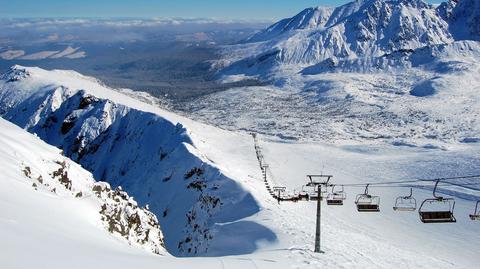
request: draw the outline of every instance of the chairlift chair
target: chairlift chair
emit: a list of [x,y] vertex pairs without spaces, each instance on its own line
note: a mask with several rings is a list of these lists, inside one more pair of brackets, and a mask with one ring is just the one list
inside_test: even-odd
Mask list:
[[308,192],[309,198],[309,200],[312,201],[316,201],[323,198],[322,197],[321,192],[320,195],[314,186],[311,192],[310,190],[309,194]]
[[378,196],[373,196],[368,193],[368,189],[369,185],[367,183],[364,194],[358,194],[356,197],[355,203],[357,207],[358,212],[379,212],[380,210],[379,206],[380,204],[380,197]]
[[298,195],[299,199],[300,200],[304,200],[308,201],[309,200],[309,196],[308,191],[307,193],[304,189],[305,186],[302,186],[302,190],[300,191]]
[[406,196],[401,196],[396,198],[395,205],[393,208],[394,211],[415,211],[417,207],[417,203],[415,198],[413,196],[413,190],[414,189],[410,188],[410,195]]
[[[320,197],[323,199],[326,199],[327,198],[329,194],[328,190],[328,186],[327,184],[326,187],[321,189]],[[328,182],[326,183],[328,184]]]
[[[329,186],[329,184],[328,183],[333,176],[331,175],[325,175],[321,174],[323,175],[307,175],[307,177],[311,181],[307,183],[306,186],[314,188],[313,192],[309,194],[309,199],[313,201],[317,201],[327,197],[328,193],[326,189],[325,190],[321,190],[321,193],[318,193],[318,185],[322,185]],[[326,178],[326,180],[321,182],[314,180],[314,178]]]
[[308,199],[311,201],[316,201],[320,198],[319,197],[321,198],[321,195],[319,195],[317,190],[316,186],[309,183],[306,183],[308,184],[304,186],[311,188],[310,189],[306,191],[307,195],[308,195]]
[[[452,198],[446,198],[436,195],[436,190],[439,183],[438,179],[433,190],[433,198],[425,199],[422,203],[419,209],[419,214],[420,220],[424,223],[453,223],[457,221],[454,215],[455,200]],[[428,208],[431,207],[431,209]]]
[[341,189],[342,190],[335,191],[336,184],[335,186],[332,186],[332,191],[327,197],[327,205],[343,205],[343,201],[346,200],[346,194],[344,191],[344,187],[342,184]]
[[474,213],[472,214],[470,214],[470,219],[473,220],[480,220],[480,212],[479,207],[480,201],[477,201]]
[[315,192],[311,193],[309,195],[309,200],[313,201],[317,201],[320,197],[321,200],[321,194],[319,197],[319,194]]

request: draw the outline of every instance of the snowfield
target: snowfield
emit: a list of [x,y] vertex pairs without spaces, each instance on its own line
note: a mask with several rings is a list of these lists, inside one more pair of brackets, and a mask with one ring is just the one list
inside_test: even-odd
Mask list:
[[[480,254],[480,222],[469,219],[480,196],[480,82],[479,1],[467,0],[433,6],[418,0],[358,0],[336,8],[312,8],[277,23],[239,44],[224,47],[222,59],[214,64],[220,81],[229,82],[254,78],[268,86],[234,88],[176,104],[169,111],[162,108],[165,103],[147,94],[124,89],[114,90],[93,78],[71,71],[15,66],[0,77],[0,154],[3,171],[0,181],[0,265],[7,268],[53,267],[148,268],[401,268],[477,268]],[[347,197],[344,206],[322,206],[322,254],[314,253],[316,201],[278,202],[268,190],[272,187],[287,187],[283,198],[314,190],[305,187],[308,174],[333,174],[332,184],[345,185]],[[393,210],[397,197],[407,195],[412,187],[418,206],[433,195],[434,178],[473,177],[444,180],[438,185],[437,194],[455,199],[455,224],[422,224],[418,212],[398,212]],[[380,212],[359,213],[354,204],[356,195],[363,193],[368,183],[370,194],[380,196]],[[390,181],[401,182],[392,186],[378,185]],[[256,148],[252,133],[258,138]]]
[[[248,133],[226,131],[190,120],[107,88],[94,80],[69,71],[47,71],[36,68],[27,68],[16,66],[4,79],[0,88],[3,117],[16,121],[31,131],[35,130],[40,137],[44,136],[36,126],[50,115],[57,115],[58,129],[46,132],[52,139],[61,134],[61,123],[70,117],[63,111],[69,107],[78,108],[78,103],[61,99],[53,106],[42,106],[42,102],[32,102],[32,96],[45,96],[50,90],[61,88],[73,99],[83,89],[82,96],[92,96],[101,100],[108,100],[118,108],[135,109],[138,114],[134,128],[146,131],[151,128],[145,115],[154,115],[175,126],[180,122],[185,130],[181,132],[190,140],[185,146],[187,151],[156,173],[168,173],[183,166],[191,154],[217,169],[225,177],[220,179],[213,173],[201,178],[206,185],[232,181],[233,185],[204,193],[226,199],[241,190],[242,196],[252,198],[257,210],[247,215],[238,210],[245,204],[221,206],[213,216],[202,219],[213,232],[210,243],[212,251],[189,256],[216,256],[211,258],[190,258],[156,257],[117,243],[107,243],[98,238],[71,236],[71,244],[90,244],[82,251],[75,252],[81,266],[102,260],[106,268],[134,266],[151,267],[166,266],[170,268],[192,266],[203,268],[264,268],[274,266],[280,268],[320,268],[328,265],[337,268],[388,268],[401,266],[408,268],[474,268],[478,262],[480,226],[467,217],[473,210],[475,200],[480,198],[479,186],[457,187],[440,186],[444,195],[456,197],[456,224],[425,225],[421,223],[416,212],[406,213],[395,212],[391,209],[395,198],[408,192],[409,188],[371,188],[371,192],[381,196],[381,213],[364,214],[356,212],[353,201],[355,195],[364,192],[362,188],[346,188],[348,199],[343,207],[323,207],[322,230],[322,244],[325,254],[313,254],[315,202],[277,203],[266,190],[255,154],[252,136]],[[450,145],[448,150],[379,144],[363,144],[355,143],[339,145],[291,142],[260,135],[260,144],[270,168],[269,179],[276,185],[286,186],[290,192],[299,191],[306,182],[305,174],[332,173],[335,183],[360,183],[479,174],[479,145],[474,143]],[[148,200],[151,209],[157,214],[169,251],[184,256],[168,243],[175,234],[196,234],[178,223],[185,223],[188,219],[187,213],[199,204],[173,204],[163,196],[174,191],[179,195],[190,195],[198,193],[187,187],[191,183],[182,172],[167,184],[144,180],[140,177],[126,177],[119,181],[121,174],[106,175],[105,180],[119,183],[144,206],[147,195],[142,196],[140,189],[152,189],[152,193],[163,193]],[[14,220],[39,235],[45,232],[29,225],[30,220],[20,221],[27,216],[34,218],[39,215],[23,212],[17,204],[26,199],[16,195],[9,198],[9,204],[16,205],[12,211],[15,217],[9,217],[2,224]],[[140,143],[153,148],[155,137],[140,137],[129,142],[134,148],[127,148],[132,156]],[[432,186],[413,190],[418,201],[431,196]],[[125,154],[107,154],[111,167],[120,165]],[[8,259],[13,268],[28,267],[28,262],[19,258]],[[156,166],[146,166],[154,157],[132,165],[129,169],[152,169]],[[39,194],[31,186],[22,184],[24,197],[35,197]],[[70,259],[61,258],[54,267],[71,266]],[[20,257],[24,252],[24,248],[10,248],[16,254],[1,257]],[[81,159],[95,158],[105,161],[98,153],[87,153]],[[193,236],[190,242],[198,246],[206,243],[202,238]],[[68,133],[62,146],[66,155],[70,151]],[[17,234],[17,225],[9,224],[8,235]],[[95,130],[92,126],[82,123],[84,134]],[[97,114],[93,113],[79,122],[92,122]],[[220,217],[227,212],[232,216],[230,221],[221,221]],[[160,141],[169,128],[156,131]],[[96,105],[92,102],[83,109],[95,110]],[[223,253],[215,250],[215,246],[226,246]],[[74,110],[80,120],[85,112]],[[165,219],[161,209],[170,208]],[[168,218],[172,214],[177,218],[170,224]],[[87,163],[86,168],[95,172],[95,167]],[[27,111],[23,111],[24,100],[28,100]],[[50,264],[44,256],[38,254],[40,260]],[[45,211],[54,206],[53,202],[45,206]],[[59,233],[58,229],[50,229],[51,234]],[[72,158],[78,161],[78,156],[71,154]],[[78,211],[64,209],[71,214]],[[2,242],[2,250],[9,245]],[[60,245],[52,241],[52,248]],[[132,128],[125,124],[124,131]],[[92,231],[79,226],[82,231]],[[47,107],[57,109],[48,112]],[[148,152],[145,148],[140,147],[141,151]],[[72,230],[69,235],[79,233]]]

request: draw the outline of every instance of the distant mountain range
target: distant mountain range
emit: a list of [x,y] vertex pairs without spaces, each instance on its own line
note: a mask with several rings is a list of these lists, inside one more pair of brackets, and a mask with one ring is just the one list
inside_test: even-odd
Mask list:
[[[358,0],[336,8],[309,8],[290,18],[284,19],[245,40],[242,44],[226,49],[227,58],[233,59],[224,64],[221,74],[235,74],[262,75],[282,66],[297,66],[302,69],[307,68],[306,72],[311,74],[315,65],[314,73],[330,71],[339,65],[345,67],[345,61],[352,68],[358,68],[360,62],[363,69],[374,68],[382,62],[381,66],[405,65],[404,61],[398,59],[410,55],[419,49],[441,46],[464,40],[480,40],[480,2],[472,0],[450,1],[437,5],[428,4],[421,0]],[[384,65],[386,57],[392,57],[393,54],[397,59]]]

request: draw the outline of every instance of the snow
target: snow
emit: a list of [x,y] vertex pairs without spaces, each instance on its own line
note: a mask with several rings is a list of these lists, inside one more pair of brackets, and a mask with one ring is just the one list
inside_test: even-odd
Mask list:
[[223,53],[225,59],[229,59],[230,63],[219,72],[219,77],[232,75],[247,74],[253,74],[260,75],[266,80],[280,68],[287,66],[303,68],[327,61],[349,61],[357,59],[363,59],[373,61],[377,58],[400,51],[407,51],[442,44],[449,44],[455,41],[449,29],[449,23],[442,18],[436,8],[420,0],[410,1],[396,0],[392,1],[376,0],[351,2],[332,10],[327,8],[306,9],[295,16],[281,21],[253,36],[243,44],[232,46],[225,46]]
[[[334,184],[385,182],[450,177],[480,174],[480,107],[478,74],[480,70],[480,46],[478,41],[459,39],[455,18],[473,4],[431,6],[420,0],[408,1],[358,0],[334,9],[319,8],[307,9],[296,16],[283,20],[241,44],[225,47],[224,58],[214,64],[222,81],[233,81],[254,78],[273,82],[269,86],[236,88],[202,97],[190,103],[180,104],[183,116],[161,108],[164,103],[144,93],[110,89],[99,81],[75,72],[15,66],[0,78],[0,115],[50,144],[62,149],[64,154],[92,173],[95,179],[109,182],[113,187],[121,187],[143,207],[148,206],[158,218],[168,252],[177,257],[153,255],[128,245],[122,238],[109,235],[99,223],[98,208],[68,194],[59,198],[48,193],[40,186],[36,192],[21,174],[21,166],[10,166],[11,175],[2,180],[0,203],[10,205],[9,217],[2,217],[0,234],[10,240],[1,249],[8,249],[8,264],[14,267],[31,267],[31,261],[21,258],[27,244],[39,264],[59,262],[52,267],[71,267],[71,256],[63,253],[72,248],[79,267],[206,268],[366,268],[476,268],[478,264],[480,226],[469,218],[480,195],[479,178],[451,180],[452,185],[440,184],[438,194],[456,199],[456,224],[421,224],[417,212],[394,212],[394,200],[409,193],[410,187],[370,187],[370,193],[381,196],[380,213],[358,213],[354,204],[355,195],[363,192],[365,186],[346,187],[347,199],[343,207],[322,205],[322,254],[313,253],[315,202],[278,202],[269,193],[264,183],[250,132],[256,132],[268,170],[267,177],[270,186],[286,186],[288,196],[303,189],[307,174],[334,174]],[[433,183],[412,187],[418,204],[432,196]],[[7,140],[27,141],[26,134],[6,123],[0,123],[16,133]],[[49,152],[31,146],[17,145],[24,153],[20,159],[30,158],[30,152]],[[475,30],[475,16],[472,8],[462,23]],[[12,154],[0,148],[1,158]],[[38,214],[37,205],[42,205],[43,214]],[[24,219],[21,226],[10,222]],[[33,249],[50,250],[38,254]],[[62,200],[61,206],[49,199]],[[24,233],[28,238],[12,237]],[[44,224],[32,227],[31,223]]]
[[[480,112],[478,75],[480,59],[480,44],[475,31],[478,19],[477,2],[468,0],[457,4],[451,1],[436,7],[420,0],[410,1],[361,0],[348,3],[320,16],[322,8],[307,9],[292,18],[282,20],[252,37],[249,42],[223,47],[223,58],[212,67],[218,70],[217,77],[220,82],[239,81],[252,78],[269,85],[261,87],[242,87],[201,97],[192,102],[185,102],[173,108],[190,118],[230,130],[246,130],[299,141],[317,141],[333,143],[387,143],[393,145],[412,145],[418,147],[435,147],[444,149],[480,136],[480,124],[477,119]],[[321,24],[310,23],[310,18],[315,21],[314,13],[321,17]]]
[[[444,194],[457,196],[456,215],[458,220],[457,224],[422,225],[416,213],[399,213],[392,210],[394,198],[399,195],[404,195],[409,189],[372,188],[370,192],[382,195],[381,214],[361,214],[354,210],[353,195],[363,192],[362,188],[346,188],[348,199],[344,207],[323,207],[322,229],[324,254],[313,254],[313,243],[315,203],[302,202],[278,204],[268,193],[263,182],[253,147],[253,140],[248,133],[226,131],[190,120],[107,88],[93,79],[68,71],[47,71],[36,68],[24,68],[29,75],[2,85],[2,104],[10,104],[10,110],[21,100],[28,100],[28,96],[40,96],[50,91],[45,85],[71,96],[75,96],[76,89],[81,89],[97,98],[107,99],[118,108],[122,106],[138,110],[139,115],[135,119],[140,125],[133,125],[134,129],[142,129],[151,117],[143,114],[153,113],[174,125],[181,123],[189,140],[185,147],[189,153],[184,152],[171,162],[164,172],[170,173],[171,169],[180,167],[172,164],[187,161],[190,153],[201,159],[205,166],[216,167],[223,176],[218,183],[232,181],[241,186],[241,195],[252,195],[258,210],[245,214],[236,211],[245,207],[241,202],[238,207],[220,208],[220,215],[234,215],[221,220],[217,217],[210,218],[212,230],[222,234],[210,242],[213,251],[229,245],[228,253],[243,255],[225,257],[226,252],[210,252],[211,258],[180,259],[161,257],[153,257],[110,245],[100,248],[96,247],[88,248],[89,252],[78,252],[80,263],[88,265],[102,252],[102,261],[108,267],[122,268],[132,264],[148,267],[158,266],[177,267],[193,266],[201,268],[222,267],[262,268],[274,266],[280,268],[300,267],[305,268],[317,268],[327,266],[338,268],[387,268],[393,266],[411,268],[471,268],[477,266],[479,226],[467,218],[474,208],[474,200],[480,198],[477,185],[474,189],[441,187]],[[306,181],[305,174],[334,173],[334,183],[377,182],[402,179],[425,178],[477,174],[480,160],[478,144],[462,144],[451,146],[448,150],[390,146],[384,144],[346,143],[342,146],[322,143],[303,143],[260,136],[260,141],[274,184],[288,186],[288,191],[299,190]],[[182,225],[165,222],[158,214],[165,237],[178,233]],[[414,194],[418,201],[431,196],[431,188],[414,188]],[[167,187],[155,187],[164,194],[175,192],[179,194],[185,190],[170,183]],[[176,203],[167,214],[184,214],[186,209]],[[58,113],[62,106],[67,106],[68,100],[57,99],[54,107]],[[155,195],[160,209],[170,201]],[[153,138],[148,136],[139,141],[153,147]],[[219,198],[236,193],[220,188]],[[143,189],[157,186],[146,180],[142,185]],[[130,185],[135,181],[124,181],[126,189],[136,191]],[[70,263],[64,259],[58,259],[59,267]],[[215,181],[215,175],[208,173],[205,179]],[[25,117],[29,112],[22,112],[19,105],[17,112]],[[133,194],[143,204],[144,196]],[[101,155],[91,155],[99,160]],[[37,109],[32,102],[33,113]],[[16,249],[17,255],[23,251]]]
[[[332,143],[348,143],[357,142],[395,144],[400,140],[419,147],[430,144],[445,148],[461,143],[467,137],[480,137],[480,124],[477,119],[480,114],[480,102],[478,92],[480,85],[477,78],[480,59],[477,55],[467,55],[471,52],[479,51],[475,41],[471,43],[459,43],[443,48],[441,53],[427,51],[413,55],[414,67],[383,72],[362,73],[356,72],[333,72],[304,76],[289,71],[279,72],[274,85],[259,87],[243,87],[205,96],[175,108],[192,118],[230,130],[247,130],[300,141],[324,141]],[[465,56],[453,51],[466,51]],[[432,61],[432,54],[436,55],[436,60]],[[475,45],[474,49],[470,50],[470,45]]]
[[[60,268],[71,263],[73,253],[85,258],[89,257],[85,263],[91,263],[98,262],[104,253],[116,253],[120,255],[127,253],[147,256],[151,255],[137,247],[130,246],[120,237],[114,237],[104,228],[99,212],[102,201],[94,196],[91,191],[91,187],[95,184],[91,174],[59,154],[59,150],[46,144],[39,139],[0,118],[0,152],[2,168],[2,175],[0,181],[0,202],[2,213],[0,220],[0,233],[2,240],[0,244],[2,265],[7,268],[27,268],[35,264],[41,267],[48,265],[55,268]],[[59,166],[58,162],[65,162],[72,185],[71,190],[65,188],[51,175]],[[82,197],[74,196],[80,192],[83,193]],[[25,259],[25,253],[29,255],[30,259]],[[108,206],[116,206],[113,202]]]
[[[120,185],[143,205],[149,204],[151,209],[159,218],[165,238],[166,247],[171,253],[182,256],[242,254],[249,253],[256,249],[255,243],[263,240],[273,242],[277,239],[270,230],[254,222],[240,220],[259,211],[258,202],[225,172],[220,170],[215,163],[198,151],[197,144],[192,141],[189,131],[180,124],[177,116],[102,86],[95,79],[84,77],[77,73],[62,71],[47,71],[36,68],[25,68],[17,66],[5,76],[1,94],[3,117],[35,133],[49,143],[63,149],[65,154],[92,172],[97,179],[107,181],[115,187]],[[251,232],[236,239],[239,245],[232,245],[225,238],[232,238],[232,227],[244,227]],[[163,117],[156,116],[161,110]]]

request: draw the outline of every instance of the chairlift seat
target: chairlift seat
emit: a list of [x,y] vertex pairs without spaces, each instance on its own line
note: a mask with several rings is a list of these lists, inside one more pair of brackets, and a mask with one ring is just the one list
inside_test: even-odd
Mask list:
[[410,211],[415,211],[416,209],[415,207],[401,206],[394,206],[393,209],[395,211],[407,211],[412,212]]
[[309,195],[305,193],[306,194],[299,194],[298,197],[300,200],[309,200]]
[[452,212],[450,211],[431,211],[429,212],[419,212],[421,221],[424,223],[449,223],[456,222],[456,220]]
[[480,220],[480,215],[477,215],[471,214],[469,215],[471,220]]
[[367,184],[365,190],[363,194],[358,194],[355,200],[355,203],[357,207],[357,211],[360,212],[379,212],[380,210],[380,206],[379,208],[380,202],[380,197],[378,196],[373,196],[368,193],[368,190],[369,184]]
[[401,197],[398,197],[395,201],[395,205],[393,208],[394,211],[404,211],[402,212],[409,211],[415,211],[417,207],[417,203],[415,198],[413,196],[413,190],[414,189],[410,188],[410,195]]
[[359,212],[379,212],[380,210],[380,206],[379,208],[380,202],[380,198],[377,196],[373,196],[366,194],[360,194],[362,195],[358,195],[356,200],[357,210]]
[[379,212],[380,210],[379,205],[377,204],[365,204],[357,203],[357,208],[358,212]]
[[343,205],[343,200],[339,199],[327,199],[327,205]]
[[[419,213],[420,219],[423,223],[450,223],[457,222],[453,214],[455,206],[455,201],[453,198],[449,198],[439,197],[435,195],[435,188],[434,191],[434,198],[426,199],[422,204],[419,209]],[[425,210],[424,207],[425,204],[434,204],[438,209],[438,205],[442,205],[443,209],[429,210]]]

